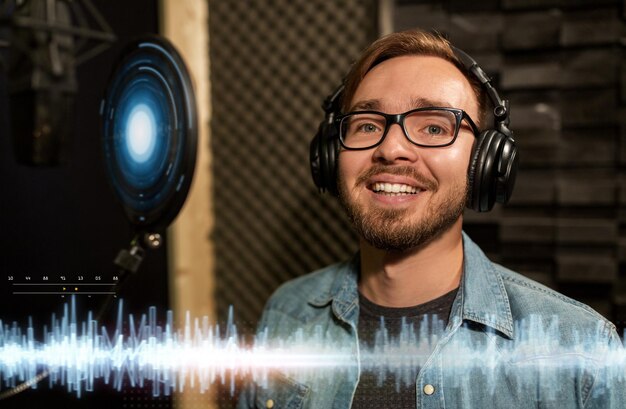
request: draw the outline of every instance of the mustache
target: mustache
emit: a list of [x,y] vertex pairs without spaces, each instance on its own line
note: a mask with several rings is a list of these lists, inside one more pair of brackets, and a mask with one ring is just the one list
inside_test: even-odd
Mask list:
[[438,182],[425,176],[412,167],[408,166],[390,166],[378,164],[368,169],[358,176],[355,186],[363,185],[366,184],[369,179],[380,174],[387,174],[406,177],[413,179],[428,190],[434,191],[438,189]]

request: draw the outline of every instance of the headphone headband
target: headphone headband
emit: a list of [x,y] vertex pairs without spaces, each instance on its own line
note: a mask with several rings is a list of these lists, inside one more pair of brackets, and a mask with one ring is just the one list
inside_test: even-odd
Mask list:
[[485,90],[493,106],[494,122],[494,126],[498,131],[513,139],[513,133],[508,127],[510,122],[509,101],[501,98],[496,90],[491,83],[491,79],[471,56],[466,53],[455,46],[451,45],[452,50],[466,70],[470,73],[478,80]]

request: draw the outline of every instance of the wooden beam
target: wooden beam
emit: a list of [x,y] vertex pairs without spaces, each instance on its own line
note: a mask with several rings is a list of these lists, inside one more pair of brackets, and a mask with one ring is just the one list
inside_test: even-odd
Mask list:
[[[190,311],[192,316],[198,317],[206,315],[215,323],[214,270],[214,255],[211,237],[214,221],[212,201],[212,184],[209,124],[211,111],[210,96],[208,17],[208,2],[204,0],[161,0],[161,34],[171,41],[182,55],[193,78],[198,110],[198,155],[192,185],[184,207],[168,231],[168,251],[171,306],[175,313],[175,319],[178,324],[182,323],[186,312]],[[179,409],[197,407],[198,401],[202,401],[202,407],[215,407],[214,394],[200,394],[193,390],[176,395],[175,407]]]

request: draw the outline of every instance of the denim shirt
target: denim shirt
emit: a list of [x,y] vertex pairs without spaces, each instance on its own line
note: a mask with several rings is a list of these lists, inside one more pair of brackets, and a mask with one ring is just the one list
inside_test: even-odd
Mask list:
[[[476,244],[463,233],[464,267],[460,287],[453,304],[447,327],[415,378],[416,408],[626,408],[625,373],[623,346],[613,325],[589,307],[489,261]],[[269,300],[259,324],[259,332],[270,339],[287,339],[297,332],[302,340],[322,334],[328,343],[341,346],[347,363],[342,369],[288,374],[274,370],[263,383],[250,382],[239,397],[238,408],[350,408],[361,370],[357,326],[359,313],[358,294],[359,258],[357,254],[351,261],[331,266],[291,281],[280,287]]]

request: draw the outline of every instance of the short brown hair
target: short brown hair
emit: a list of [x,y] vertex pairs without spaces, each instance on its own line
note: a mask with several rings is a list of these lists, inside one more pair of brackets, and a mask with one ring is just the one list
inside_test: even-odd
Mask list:
[[449,41],[436,32],[429,32],[418,29],[413,29],[390,34],[375,41],[364,51],[352,67],[345,80],[345,87],[342,97],[342,112],[347,112],[350,103],[358,87],[365,76],[374,66],[386,60],[396,57],[408,55],[422,55],[439,57],[450,62],[458,68],[468,80],[476,96],[478,104],[478,118],[474,118],[479,126],[483,123],[483,118],[486,111],[487,95],[481,84],[473,75],[469,74],[452,49]]

